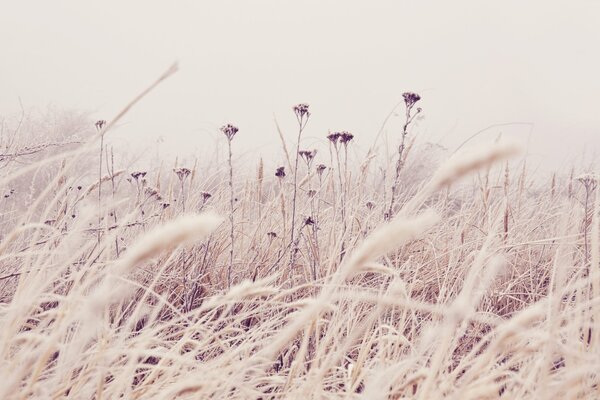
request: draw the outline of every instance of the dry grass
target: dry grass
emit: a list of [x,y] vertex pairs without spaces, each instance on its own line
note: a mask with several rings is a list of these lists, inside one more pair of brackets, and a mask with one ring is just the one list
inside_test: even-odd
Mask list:
[[[599,398],[600,290],[599,203],[577,183],[552,177],[552,185],[532,185],[525,173],[512,180],[504,160],[515,154],[515,146],[498,144],[452,159],[427,182],[412,181],[410,163],[406,163],[400,177],[394,217],[385,222],[390,188],[368,160],[352,160],[343,177],[330,167],[321,174],[298,169],[295,243],[290,243],[293,182],[265,172],[261,159],[258,176],[236,175],[235,250],[231,261],[229,224],[230,190],[223,171],[212,175],[192,169],[192,179],[179,181],[167,167],[133,178],[119,172],[102,180],[112,192],[105,191],[100,211],[97,206],[97,186],[76,190],[82,178],[76,162],[95,149],[90,143],[53,158],[63,161],[53,181],[25,208],[4,198],[0,250],[0,399],[223,398],[456,398]],[[2,185],[7,191],[23,174],[18,165],[6,167]],[[90,185],[98,185],[97,164],[89,168]],[[48,160],[25,167],[30,171],[49,166]],[[391,162],[386,173],[393,177],[396,166]],[[290,266],[291,245],[298,247]],[[185,195],[185,207],[175,201]],[[230,265],[232,287],[227,289]]]

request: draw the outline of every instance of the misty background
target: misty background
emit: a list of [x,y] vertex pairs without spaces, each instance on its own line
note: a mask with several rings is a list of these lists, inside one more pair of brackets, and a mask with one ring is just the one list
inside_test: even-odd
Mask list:
[[[109,119],[176,60],[181,70],[135,107],[111,134],[111,140],[125,151],[171,157],[178,154],[184,157],[209,151],[224,140],[217,127],[230,121],[241,128],[235,142],[238,155],[282,159],[274,117],[278,121],[290,145],[295,139],[297,123],[290,107],[299,102],[310,103],[312,115],[303,140],[303,148],[324,143],[328,131],[346,130],[354,133],[357,147],[365,149],[373,143],[387,115],[402,99],[402,92],[413,91],[422,95],[423,118],[415,129],[420,141],[438,144],[452,151],[471,136],[487,128],[476,140],[491,140],[500,134],[515,137],[527,145],[531,162],[544,168],[568,168],[576,158],[592,163],[599,142],[600,40],[599,1],[418,2],[398,1],[177,1],[115,1],[89,2],[60,0],[51,2],[39,1],[3,2],[0,17],[0,116],[19,114],[22,106],[29,113],[44,115],[49,110],[73,110],[89,112],[90,119]],[[403,122],[403,106],[385,124],[390,143],[395,144]]]

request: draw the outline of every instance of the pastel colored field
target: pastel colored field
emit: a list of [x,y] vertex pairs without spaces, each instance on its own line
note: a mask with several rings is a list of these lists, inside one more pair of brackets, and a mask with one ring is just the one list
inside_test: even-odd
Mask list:
[[[290,108],[289,118],[298,120],[297,132],[280,132],[284,164],[270,169],[261,158],[255,166],[236,162],[236,137],[246,134],[231,123],[220,128],[228,149],[226,162],[208,167],[165,160],[144,170],[132,170],[114,160],[119,150],[105,144],[121,114],[108,121],[87,121],[78,140],[26,140],[20,122],[2,131],[0,138],[0,239],[0,399],[296,398],[533,399],[600,398],[600,206],[595,175],[573,170],[546,181],[531,175],[519,144],[498,141],[485,147],[466,147],[437,165],[419,162],[425,154],[414,134],[421,112],[418,93],[403,93],[404,129],[391,135],[395,158],[387,161],[374,147],[358,160],[352,150],[357,138],[349,131],[323,133],[328,147],[317,152],[302,146],[302,135],[310,126],[311,106],[302,103]],[[157,81],[156,85],[175,71],[174,67]]]

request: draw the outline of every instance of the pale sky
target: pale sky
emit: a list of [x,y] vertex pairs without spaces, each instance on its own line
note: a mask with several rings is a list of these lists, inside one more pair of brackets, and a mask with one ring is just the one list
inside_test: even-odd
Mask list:
[[[533,122],[529,152],[533,160],[550,160],[558,166],[583,152],[594,154],[600,142],[600,1],[336,1],[321,0],[193,1],[2,1],[0,9],[0,115],[17,112],[20,98],[24,106],[42,109],[50,105],[66,109],[90,110],[94,118],[108,119],[176,60],[181,70],[137,106],[113,135],[113,139],[150,149],[160,135],[167,150],[185,155],[214,145],[218,126],[230,121],[240,127],[235,146],[248,154],[265,154],[280,145],[272,118],[274,114],[292,143],[296,121],[290,108],[298,102],[309,102],[312,113],[303,145],[308,147],[334,129],[354,132],[357,145],[370,146],[386,115],[408,90],[421,93],[425,118],[417,129],[421,139],[453,148],[466,138],[491,124]],[[489,138],[501,132],[528,141],[530,126],[517,125],[490,129]],[[387,127],[391,139],[399,131],[402,120],[396,116]]]

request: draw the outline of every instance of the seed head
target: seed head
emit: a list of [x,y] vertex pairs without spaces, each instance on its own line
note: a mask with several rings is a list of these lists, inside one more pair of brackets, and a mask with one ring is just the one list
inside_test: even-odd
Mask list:
[[296,115],[298,119],[303,119],[306,115],[307,119],[310,115],[309,109],[309,105],[305,103],[301,103],[296,105],[293,107],[293,110]]
[[285,167],[283,166],[276,168],[275,176],[282,179],[283,178],[286,176],[285,169]]
[[316,194],[316,190],[312,189],[308,190],[307,194],[309,198],[313,198]]
[[411,108],[422,98],[418,94],[410,92],[406,92],[402,94],[407,108]]
[[352,134],[346,131],[344,131],[339,133],[340,135],[340,142],[344,144],[345,145],[347,145],[354,137]]
[[317,172],[319,176],[321,176],[323,172],[324,172],[327,167],[323,164],[319,164],[317,167]]
[[339,132],[335,132],[333,133],[329,133],[331,134],[327,135],[327,139],[329,139],[332,144],[337,145],[338,139],[340,139],[341,134]]
[[184,181],[190,174],[191,172],[188,168],[182,167],[183,168],[179,168],[173,169],[173,170],[178,177],[180,181]]
[[266,234],[272,239],[277,238],[277,234],[275,232],[271,231]]
[[202,192],[201,195],[203,199],[204,203],[205,202],[212,197],[212,194],[208,192]]
[[375,208],[375,204],[371,201],[369,201],[366,203],[366,207],[370,210],[373,210]]
[[106,121],[104,120],[98,120],[97,122],[96,120],[95,126],[98,131],[101,131],[104,127],[106,125]]
[[145,177],[147,173],[143,171],[135,171],[131,173],[131,175],[136,181],[141,178],[143,178]]
[[228,139],[230,141],[232,140],[239,129],[235,126],[231,124],[225,124],[227,125],[223,125],[220,129],[221,131]]
[[304,223],[306,225],[311,225],[311,226],[315,224],[315,222],[311,216],[309,216],[305,218]]

